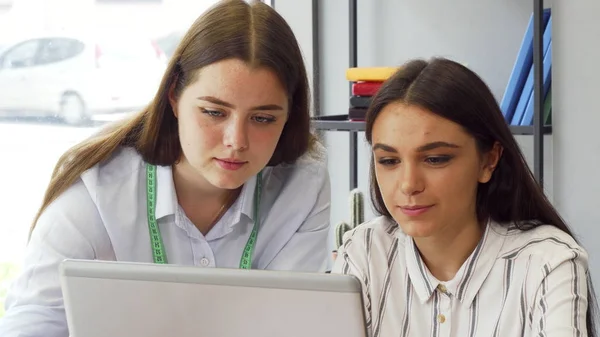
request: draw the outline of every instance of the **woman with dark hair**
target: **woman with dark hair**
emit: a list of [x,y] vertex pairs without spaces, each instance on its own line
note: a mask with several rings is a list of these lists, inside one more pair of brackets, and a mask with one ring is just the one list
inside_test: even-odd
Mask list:
[[59,280],[59,263],[65,259],[91,259],[220,267],[312,271],[324,271],[328,257],[327,246],[330,206],[330,187],[326,164],[310,131],[308,82],[301,52],[292,30],[276,11],[264,3],[230,0],[220,2],[206,12],[191,26],[174,53],[155,97],[146,109],[75,146],[60,157],[31,232],[22,273],[10,289],[6,303],[6,315],[0,322],[0,337],[60,337],[69,336]]
[[374,98],[367,115],[366,137],[372,149],[371,174],[371,195],[375,209],[382,215],[346,233],[333,272],[354,275],[362,282],[368,325],[373,337],[388,336],[595,336],[594,321],[595,299],[588,272],[588,256],[535,181],[494,97],[484,82],[474,73],[458,63],[441,58],[428,61],[414,60],[407,63],[383,85]]

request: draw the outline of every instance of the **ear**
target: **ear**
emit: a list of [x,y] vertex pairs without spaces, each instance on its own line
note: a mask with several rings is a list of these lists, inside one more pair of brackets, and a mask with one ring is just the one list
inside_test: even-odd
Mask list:
[[177,103],[177,101],[175,97],[175,87],[177,79],[175,77],[175,79],[168,89],[168,99],[175,117],[176,118],[178,118]]
[[502,155],[503,147],[497,142],[495,142],[491,150],[484,154],[482,159],[479,177],[479,183],[485,183],[489,182],[495,170]]

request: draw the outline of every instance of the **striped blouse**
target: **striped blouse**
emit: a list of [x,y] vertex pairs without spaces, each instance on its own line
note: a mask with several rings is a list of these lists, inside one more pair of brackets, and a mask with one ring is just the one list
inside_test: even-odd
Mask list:
[[546,225],[527,231],[510,228],[491,223],[487,226],[477,247],[450,281],[440,282],[428,271],[411,237],[404,234],[393,220],[380,216],[347,233],[332,272],[355,275],[362,283],[367,325],[372,337],[427,336],[435,337],[450,336],[470,337],[479,336],[546,336],[551,337],[586,336],[587,282],[588,254],[570,236],[555,227]]

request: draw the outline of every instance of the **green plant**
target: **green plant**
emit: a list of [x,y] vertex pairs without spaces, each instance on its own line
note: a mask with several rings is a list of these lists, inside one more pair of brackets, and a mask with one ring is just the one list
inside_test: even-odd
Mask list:
[[335,233],[336,247],[338,248],[342,245],[343,241],[343,235],[347,232],[355,228],[359,225],[364,222],[364,197],[362,192],[358,189],[355,189],[350,192],[349,198],[350,214],[350,223],[343,221],[337,224],[335,228]]

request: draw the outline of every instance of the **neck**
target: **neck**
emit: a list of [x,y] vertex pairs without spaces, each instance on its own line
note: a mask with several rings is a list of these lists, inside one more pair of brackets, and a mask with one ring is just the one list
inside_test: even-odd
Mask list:
[[200,202],[215,200],[224,201],[232,190],[222,189],[214,186],[209,182],[184,160],[183,160],[172,166],[173,177],[175,188],[177,193],[178,199],[182,199]]
[[424,262],[434,277],[441,281],[448,281],[454,278],[458,271],[477,246],[482,236],[483,231],[482,228],[476,219],[472,219],[458,230],[456,230],[456,226],[447,226],[452,227],[452,231],[444,232],[434,237],[418,238],[414,239],[416,245]]
[[203,235],[207,234],[235,200],[242,188],[231,190],[218,188],[212,185],[200,175],[186,162],[183,160],[173,166],[173,179],[179,205],[181,206],[189,220],[194,224]]

